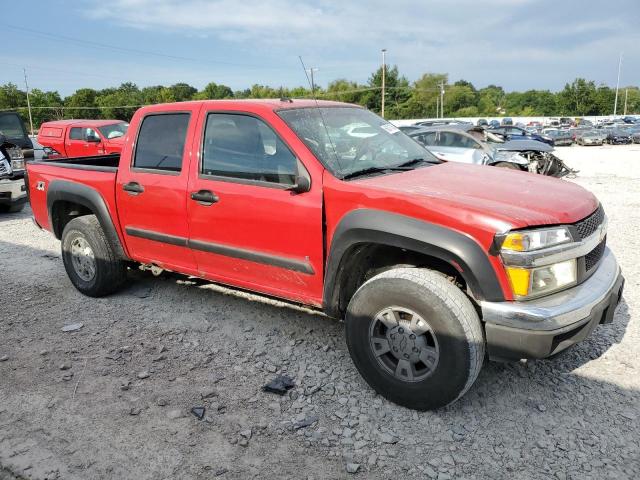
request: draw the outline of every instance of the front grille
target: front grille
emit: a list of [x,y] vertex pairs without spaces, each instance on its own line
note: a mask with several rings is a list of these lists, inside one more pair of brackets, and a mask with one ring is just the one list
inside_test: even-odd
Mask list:
[[585,256],[585,270],[588,272],[594,267],[596,266],[604,254],[606,242],[606,236],[598,246],[597,246]]
[[581,241],[594,233],[603,222],[605,215],[604,210],[600,204],[596,211],[589,216],[575,224],[574,225],[579,236]]

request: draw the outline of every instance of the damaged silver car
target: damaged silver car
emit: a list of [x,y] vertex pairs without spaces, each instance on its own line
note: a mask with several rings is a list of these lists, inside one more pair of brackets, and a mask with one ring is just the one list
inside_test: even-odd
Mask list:
[[450,127],[413,128],[404,132],[410,137],[422,144],[441,160],[483,165],[488,165],[525,171],[550,176],[561,177],[578,172],[571,169],[560,159],[553,154],[553,147],[541,142],[530,140],[519,140],[505,141],[500,137],[479,127],[465,126]]

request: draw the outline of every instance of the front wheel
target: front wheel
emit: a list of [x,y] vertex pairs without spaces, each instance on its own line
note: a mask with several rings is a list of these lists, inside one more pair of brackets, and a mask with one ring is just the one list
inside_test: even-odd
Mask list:
[[127,277],[127,270],[126,263],[118,257],[108,240],[96,216],[88,215],[72,219],[64,228],[62,236],[62,257],[65,268],[72,283],[83,294],[93,297],[100,297],[114,292],[123,286]]
[[473,384],[482,366],[485,346],[481,324],[477,313],[468,297],[442,274],[431,270],[412,268],[396,268],[377,275],[363,284],[354,295],[349,304],[346,317],[346,340],[353,361],[363,378],[379,393],[389,400],[406,407],[421,410],[433,409],[445,406],[460,398]]

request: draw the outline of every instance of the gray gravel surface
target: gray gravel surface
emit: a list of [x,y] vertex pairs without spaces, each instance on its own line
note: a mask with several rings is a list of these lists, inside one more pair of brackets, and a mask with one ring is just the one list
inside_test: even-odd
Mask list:
[[[598,327],[593,337],[553,360],[510,364],[486,363],[475,385],[458,403],[439,411],[420,413],[396,406],[376,395],[361,379],[350,360],[343,337],[343,325],[312,312],[181,276],[135,273],[127,290],[104,299],[85,298],[70,285],[61,261],[58,241],[33,226],[29,212],[0,216],[0,466],[0,478],[72,479],[257,478],[532,478],[619,479],[640,477],[640,296],[638,292],[640,268],[640,147],[579,148],[559,150],[571,165],[582,170],[576,181],[598,194],[610,220],[609,243],[617,255],[627,278],[626,292],[612,325]],[[296,386],[282,397],[261,391],[261,387],[280,373],[293,377]],[[196,406],[206,408],[201,421],[190,410]],[[64,332],[62,327],[82,323],[78,330]]]

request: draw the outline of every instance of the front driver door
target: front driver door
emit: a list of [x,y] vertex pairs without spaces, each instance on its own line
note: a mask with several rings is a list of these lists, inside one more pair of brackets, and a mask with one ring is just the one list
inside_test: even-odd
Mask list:
[[[307,168],[264,118],[252,113],[203,111],[198,129],[201,133],[199,163],[190,173],[188,208],[190,227],[190,246],[195,254],[199,270],[214,280],[302,302],[320,305],[322,300],[323,254],[322,177],[317,164],[309,161]],[[310,178],[311,186],[309,191],[300,194],[289,190],[296,181],[297,175]],[[274,113],[270,112],[270,121],[285,125]],[[292,142],[302,143],[296,138],[288,138]]]

